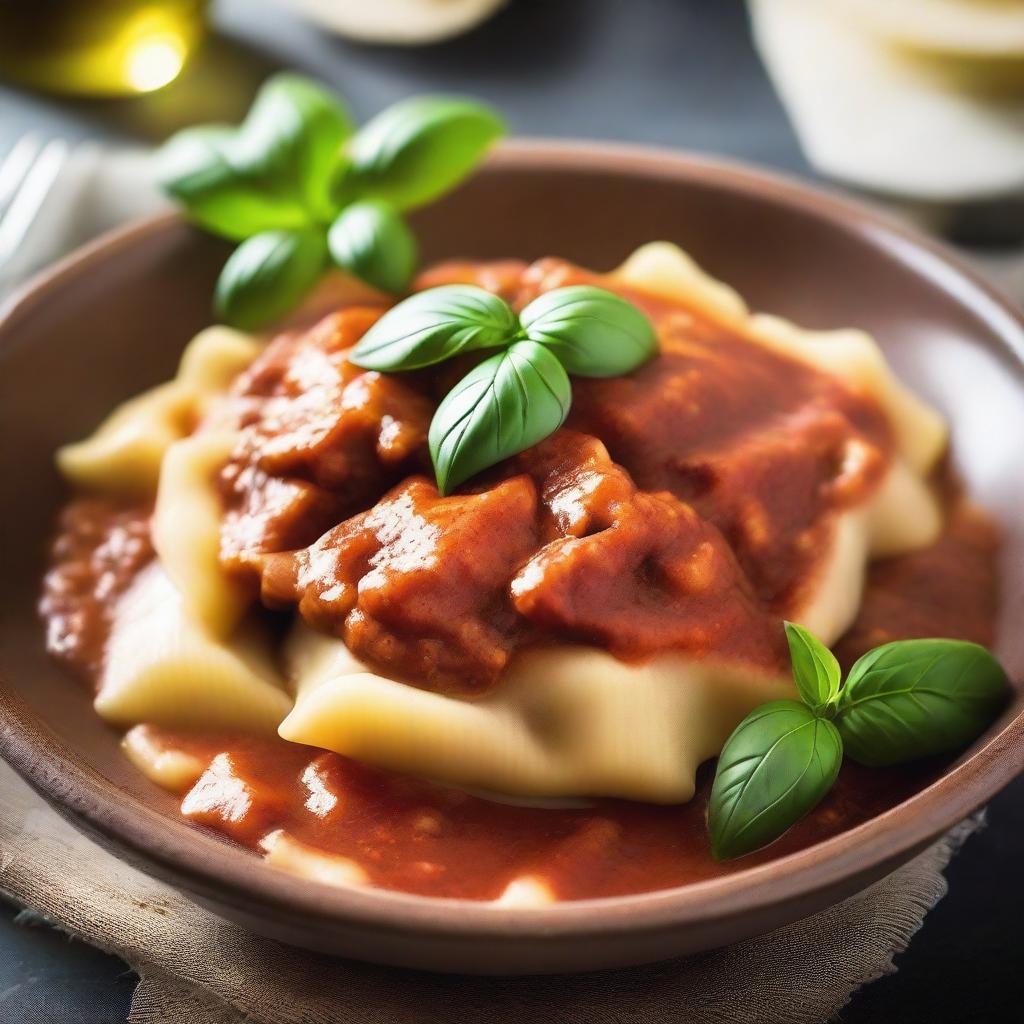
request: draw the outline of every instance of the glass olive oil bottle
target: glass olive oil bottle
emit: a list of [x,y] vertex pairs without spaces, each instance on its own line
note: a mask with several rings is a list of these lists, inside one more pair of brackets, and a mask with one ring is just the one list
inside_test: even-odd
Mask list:
[[204,31],[207,0],[0,0],[0,77],[42,90],[90,96],[114,96],[150,92],[173,82],[198,43]]

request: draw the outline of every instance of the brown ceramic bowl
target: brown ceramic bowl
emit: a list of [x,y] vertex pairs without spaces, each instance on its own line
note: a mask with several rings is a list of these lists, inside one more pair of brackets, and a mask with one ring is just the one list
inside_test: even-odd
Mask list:
[[[61,813],[115,852],[227,917],[287,942],[376,961],[452,971],[519,973],[590,969],[654,960],[722,945],[781,926],[848,896],[899,865],[988,799],[1020,771],[1024,760],[1024,697],[939,780],[889,812],[817,846],[723,878],[650,894],[518,910],[374,891],[328,889],[272,869],[255,856],[188,825],[176,815],[174,800],[145,781],[118,753],[118,736],[93,714],[86,693],[48,660],[34,609],[48,533],[64,492],[50,462],[56,445],[84,434],[119,400],[169,376],[184,342],[209,319],[210,288],[226,249],[171,215],[133,226],[74,255],[32,284],[0,318],[0,507],[0,751]],[[853,206],[762,174],[663,152],[554,142],[506,146],[468,185],[415,218],[425,258],[561,255],[596,268],[611,268],[641,242],[665,238],[683,245],[712,273],[732,283],[759,309],[780,313],[811,327],[860,326],[874,333],[899,373],[950,418],[957,465],[973,495],[1004,524],[1003,609],[998,653],[1016,680],[1024,677],[1024,459],[1024,322],[1021,315],[942,250]]]

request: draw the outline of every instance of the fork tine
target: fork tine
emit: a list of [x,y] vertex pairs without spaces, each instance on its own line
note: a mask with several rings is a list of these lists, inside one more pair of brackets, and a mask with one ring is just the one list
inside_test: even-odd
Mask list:
[[68,157],[70,150],[69,144],[61,139],[53,139],[45,144],[8,204],[6,211],[0,214],[0,269],[10,262],[29,231]]
[[0,215],[23,181],[43,145],[40,138],[35,133],[27,133],[16,141],[0,165]]

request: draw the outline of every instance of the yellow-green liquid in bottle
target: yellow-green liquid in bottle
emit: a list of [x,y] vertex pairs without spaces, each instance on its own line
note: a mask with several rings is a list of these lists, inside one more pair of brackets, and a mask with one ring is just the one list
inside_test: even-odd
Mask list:
[[154,91],[175,80],[204,33],[207,0],[0,0],[0,78],[42,90],[88,96],[116,96]]

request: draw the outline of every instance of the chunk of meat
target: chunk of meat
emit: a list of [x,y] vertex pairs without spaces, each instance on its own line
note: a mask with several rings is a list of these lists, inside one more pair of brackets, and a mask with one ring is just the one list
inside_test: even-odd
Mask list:
[[596,439],[567,432],[539,446],[533,460],[543,474],[541,489],[546,507],[563,535],[542,547],[510,581],[514,607],[524,619],[545,630],[602,646],[623,659],[635,660],[653,652],[679,647],[700,658],[714,652],[761,664],[784,664],[781,623],[759,606],[743,572],[722,535],[690,506],[667,493],[641,493]]
[[833,523],[828,513],[857,503],[878,484],[888,465],[883,449],[850,432],[848,421],[839,412],[800,407],[763,426],[759,431],[728,440],[719,447],[678,458],[673,467],[678,475],[672,493],[684,497],[725,536],[762,602],[781,614],[794,604],[806,579],[812,576],[812,560],[827,547]]
[[560,537],[582,537],[606,528],[612,524],[611,508],[615,505],[631,497],[636,489],[628,473],[613,463],[605,445],[595,437],[563,429],[519,455],[516,461],[517,467],[530,474],[537,484],[542,500],[543,541],[548,541]]
[[222,524],[220,554],[222,564],[230,571],[241,574],[258,568],[260,557],[265,553],[291,550],[310,544],[345,513],[344,498],[304,480],[271,476],[256,465],[232,461],[223,470],[221,478],[222,492],[226,494],[229,504]]
[[[362,370],[347,360],[347,353],[379,315],[379,310],[354,308],[329,316],[306,335],[286,335],[274,341],[236,384],[233,396],[245,412],[240,443],[220,477],[226,510],[221,554],[228,567],[239,571],[251,566],[256,555],[307,545],[340,519],[365,507],[402,476],[426,463],[425,443],[434,404],[416,389],[414,379]],[[261,401],[241,404],[257,395]]]
[[643,491],[668,491],[693,506],[725,535],[761,600],[782,615],[811,574],[829,530],[830,512],[865,501],[881,480],[889,464],[891,437],[884,415],[875,403],[848,390],[836,379],[792,360],[781,363],[778,354],[678,309],[661,315],[661,357],[625,377],[574,382],[574,406],[567,425],[600,437]]
[[441,498],[434,484],[422,477],[411,477],[368,511],[337,525],[306,550],[264,558],[262,597],[271,606],[297,602],[301,615],[315,627],[342,636],[353,653],[371,663],[397,667],[422,686],[473,693],[492,683],[505,665],[517,639],[508,594],[508,579],[537,547],[537,492],[529,477],[519,475],[478,493]]

